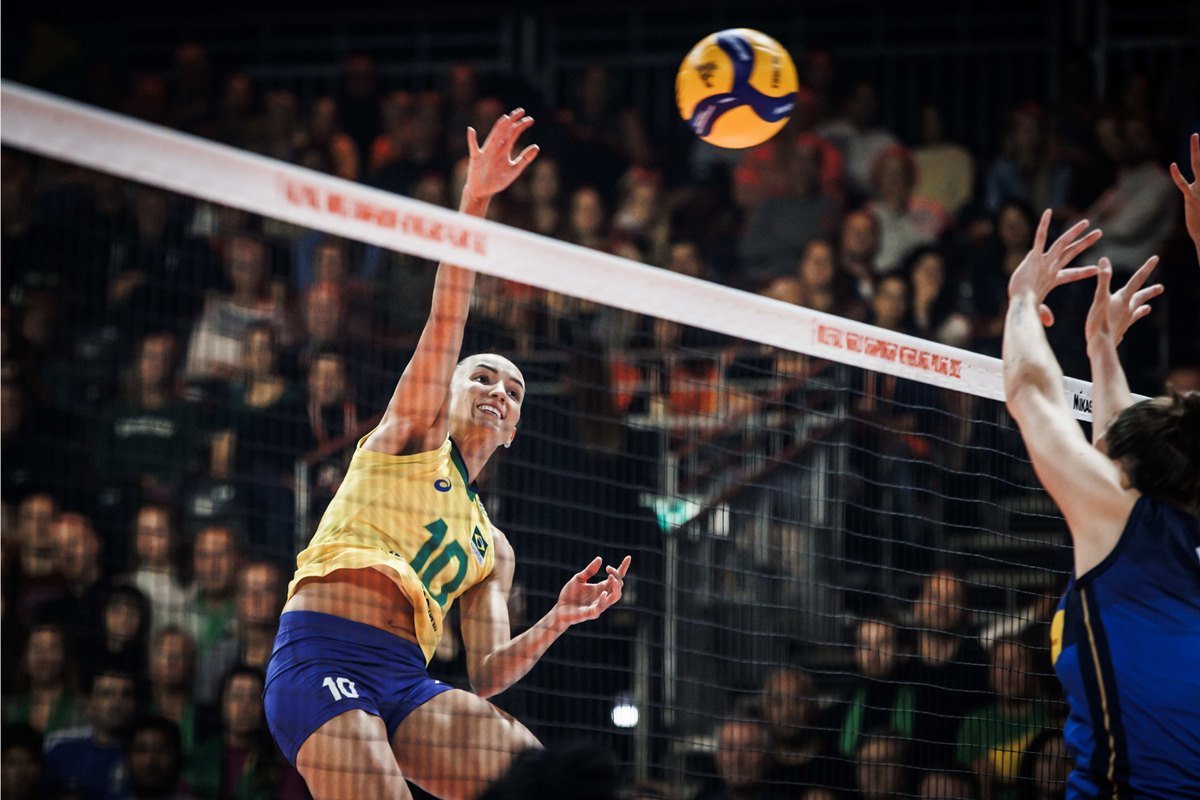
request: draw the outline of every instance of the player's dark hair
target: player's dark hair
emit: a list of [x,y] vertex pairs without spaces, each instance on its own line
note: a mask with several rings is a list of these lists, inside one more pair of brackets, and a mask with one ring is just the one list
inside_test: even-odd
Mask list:
[[1105,434],[1108,456],[1120,462],[1132,486],[1145,495],[1194,513],[1200,510],[1200,392],[1177,393],[1136,403],[1119,413]]

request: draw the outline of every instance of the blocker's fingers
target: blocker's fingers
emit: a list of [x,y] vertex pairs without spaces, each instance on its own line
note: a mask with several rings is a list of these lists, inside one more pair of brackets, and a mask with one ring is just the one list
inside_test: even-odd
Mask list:
[[1061,251],[1073,242],[1086,230],[1090,223],[1088,219],[1082,219],[1073,225],[1060,235],[1050,248],[1050,251]]
[[1107,259],[1101,259],[1101,265],[1097,275],[1096,287],[1093,300],[1093,306],[1099,306],[1107,302],[1109,298],[1109,291],[1112,273],[1111,268],[1107,263]]
[[514,166],[519,165],[523,168],[534,161],[540,152],[540,148],[537,144],[532,144],[523,149],[516,159],[509,162]]
[[1190,157],[1193,175],[1193,181],[1200,181],[1200,133],[1193,133],[1190,139]]
[[1134,274],[1126,284],[1124,288],[1125,291],[1137,292],[1144,284],[1159,262],[1159,257],[1155,255],[1150,257]]
[[480,149],[477,141],[477,132],[473,127],[469,126],[467,130],[467,137],[469,148],[472,153],[477,151]]
[[1152,309],[1150,305],[1142,305],[1137,308],[1132,315],[1130,325],[1150,314]]
[[1045,245],[1048,234],[1049,226],[1052,215],[1052,209],[1046,209],[1043,214],[1037,228],[1033,248],[1036,253],[1040,254],[1045,251]]
[[1164,292],[1165,288],[1162,284],[1156,284],[1134,293],[1130,301],[1130,305],[1136,308],[1143,306],[1150,300],[1160,295]]
[[1091,246],[1102,237],[1103,233],[1101,229],[1095,229],[1087,234],[1085,237],[1067,246],[1063,251],[1058,261],[1063,264],[1069,263],[1082,252]]
[[1182,191],[1189,194],[1191,190],[1188,182],[1181,173],[1177,163],[1171,162],[1169,170],[1172,178],[1176,186]]
[[598,571],[602,563],[601,557],[597,556],[582,570],[576,574],[575,579],[585,582],[591,579]]
[[631,564],[632,556],[627,554],[622,561],[618,569],[618,573],[623,580]]
[[1055,281],[1055,286],[1059,286],[1091,277],[1097,274],[1098,268],[1094,266],[1089,266],[1073,268],[1068,268],[1060,270]]
[[1039,318],[1044,327],[1051,327],[1054,323],[1054,317],[1053,313],[1047,305],[1041,303],[1038,310],[1039,314]]

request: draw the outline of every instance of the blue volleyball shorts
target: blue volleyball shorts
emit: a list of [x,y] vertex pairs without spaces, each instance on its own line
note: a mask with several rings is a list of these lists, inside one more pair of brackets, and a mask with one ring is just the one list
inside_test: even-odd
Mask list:
[[423,652],[416,644],[369,625],[318,612],[302,611],[283,613],[266,674],[264,706],[270,732],[288,761],[294,765],[302,743],[327,721],[351,709],[361,709],[384,720],[389,741],[402,721],[419,706],[453,687],[429,677]]

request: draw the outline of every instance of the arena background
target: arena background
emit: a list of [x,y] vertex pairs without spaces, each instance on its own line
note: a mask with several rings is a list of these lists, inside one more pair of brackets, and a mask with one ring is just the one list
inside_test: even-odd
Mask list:
[[[1032,239],[1028,208],[1052,203],[1061,222],[1093,208],[1126,171],[1140,167],[1156,187],[1200,124],[1200,3],[875,2],[754,3],[738,9],[700,3],[390,5],[344,2],[325,9],[220,3],[170,9],[119,4],[4,6],[3,78],[424,200],[454,207],[462,130],[520,104],[539,120],[532,137],[558,175],[526,178],[497,204],[497,220],[686,274],[997,356],[1006,264]],[[501,703],[548,743],[613,754],[626,792],[651,797],[805,797],[803,783],[841,796],[1052,797],[1063,760],[1054,732],[1063,715],[1048,658],[1046,622],[1070,567],[1065,528],[1035,480],[1003,405],[588,304],[484,279],[468,335],[470,347],[511,353],[531,381],[521,440],[482,482],[490,514],[512,536],[519,560],[514,622],[527,625],[550,607],[564,579],[594,556],[635,555],[627,598],[597,623],[573,629]],[[178,782],[197,797],[225,796],[210,778],[231,750],[252,748],[263,757],[236,796],[304,796],[253,718],[240,733],[220,697],[225,674],[269,639],[291,557],[314,525],[356,439],[380,413],[426,314],[433,265],[149,189],[5,147],[3,170],[3,658],[5,797],[77,796],[82,778],[50,753],[82,724],[123,733],[153,712],[181,724]],[[704,34],[734,25],[763,29],[791,50],[805,88],[797,116],[770,146],[735,156],[698,145],[674,111],[674,73],[685,51]],[[1123,252],[1159,252],[1166,293],[1122,348],[1135,393],[1200,387],[1200,275],[1174,189],[1149,198]],[[927,250],[867,263],[875,295],[860,295],[852,230],[884,197],[855,143],[900,143],[939,185],[917,183],[917,198],[947,201]],[[264,367],[203,352],[206,298],[235,297],[227,270],[235,240],[248,231],[257,244]],[[1091,285],[1055,294],[1051,340],[1068,376],[1089,377],[1081,330]],[[928,633],[955,640],[953,692],[930,693],[921,660]],[[136,697],[101,720],[91,678],[111,668],[136,675]],[[820,752],[801,782],[770,781],[782,746]],[[797,269],[817,239],[830,243],[837,277],[825,288]],[[729,720],[766,715],[773,739],[753,739],[739,767]],[[265,378],[284,381],[287,401],[256,410],[245,398]],[[462,684],[464,660],[452,639],[432,663],[436,674]],[[171,668],[161,629],[178,623],[196,647]],[[921,255],[940,258],[944,277],[932,295],[916,274]],[[799,176],[792,146],[823,152],[820,175]],[[986,709],[1019,706],[1021,723],[989,729]],[[162,564],[136,543],[156,532],[171,542]],[[107,765],[119,773],[128,740],[118,736]],[[966,781],[936,790],[933,773]],[[1014,179],[1026,154],[1034,181]],[[392,136],[419,155],[396,157]]]

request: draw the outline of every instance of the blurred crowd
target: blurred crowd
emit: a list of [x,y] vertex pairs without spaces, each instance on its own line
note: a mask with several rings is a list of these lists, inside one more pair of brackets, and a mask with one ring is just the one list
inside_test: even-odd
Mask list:
[[[6,149],[3,153],[3,602],[4,792],[7,798],[303,798],[304,787],[265,733],[260,691],[302,517],[313,523],[345,467],[337,458],[381,411],[427,314],[434,270],[425,262]],[[808,55],[796,115],[777,138],[748,152],[724,151],[650,131],[602,64],[583,70],[570,104],[540,109],[535,98],[500,96],[472,66],[453,66],[440,89],[416,91],[389,85],[366,55],[348,57],[337,90],[311,97],[217,68],[205,48],[185,44],[163,75],[133,75],[118,110],[133,116],[439,205],[455,206],[465,177],[467,125],[483,132],[512,105],[525,104],[539,120],[530,137],[543,151],[527,175],[492,204],[491,217],[535,232],[881,327],[998,355],[1008,276],[1028,250],[1039,210],[1053,207],[1057,225],[1086,216],[1106,232],[1096,250],[1127,275],[1152,254],[1163,254],[1164,308],[1127,339],[1134,391],[1200,387],[1200,345],[1195,334],[1196,267],[1163,156],[1180,145],[1164,139],[1151,80],[1132,74],[1116,101],[1053,109],[1028,102],[997,116],[1006,133],[1000,153],[983,153],[949,139],[940,110],[926,107],[921,142],[901,142],[877,116],[875,87],[842,78],[827,53]],[[776,671],[715,730],[717,784],[704,800],[797,797],[795,786],[821,785],[803,797],[1049,797],[1061,774],[1061,736],[1033,664],[1038,627],[989,640],[969,631],[961,578],[935,572],[904,615],[863,614],[852,631],[857,672],[849,692],[830,697],[799,669]],[[547,348],[588,355],[589,379],[613,387],[604,412],[709,417],[739,400],[723,394],[725,359],[684,359],[664,381],[650,382],[633,352],[717,351],[729,341],[517,284],[482,278],[468,346],[494,347],[520,360]],[[1086,377],[1081,326],[1088,302],[1063,290],[1052,335],[1068,374]],[[887,382],[857,389],[863,414],[905,399]],[[452,639],[434,664],[452,672],[461,658]],[[922,458],[922,444],[902,435],[905,458]],[[668,788],[646,784],[637,796],[669,796]],[[596,400],[580,394],[572,401],[591,414]],[[780,362],[772,372],[795,375],[797,366]]]

